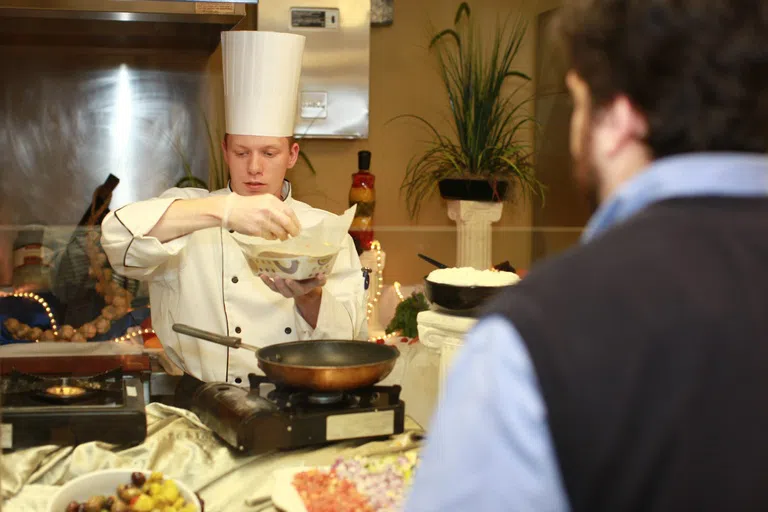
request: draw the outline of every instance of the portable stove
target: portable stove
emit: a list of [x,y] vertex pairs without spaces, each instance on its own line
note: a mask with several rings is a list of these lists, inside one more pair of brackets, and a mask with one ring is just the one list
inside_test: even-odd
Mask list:
[[143,386],[139,378],[123,376],[123,370],[119,368],[89,377],[62,377],[42,376],[13,371],[4,377],[0,387],[0,399],[2,403],[2,431],[0,436],[3,450],[13,450],[44,445],[70,445],[93,441],[102,441],[113,444],[130,445],[141,443],[146,437],[146,418],[144,408]]
[[228,444],[241,452],[260,453],[278,449],[288,449],[352,439],[364,439],[390,436],[404,432],[405,404],[399,398],[401,386],[378,386],[333,393],[321,393],[293,388],[277,387],[265,377],[249,374],[250,389],[226,383],[204,383],[189,376],[183,377],[177,389],[177,405],[187,408],[198,415],[203,422]]

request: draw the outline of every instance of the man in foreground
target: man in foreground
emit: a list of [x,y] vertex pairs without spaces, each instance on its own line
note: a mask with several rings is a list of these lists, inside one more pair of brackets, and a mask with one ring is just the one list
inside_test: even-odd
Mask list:
[[414,512],[471,510],[494,511],[768,511],[768,235],[768,4],[759,0],[724,2],[717,0],[570,0],[561,13],[561,31],[572,63],[566,81],[574,102],[570,137],[576,177],[599,207],[584,232],[582,245],[537,267],[521,283],[499,298],[468,337],[447,383],[407,508]]

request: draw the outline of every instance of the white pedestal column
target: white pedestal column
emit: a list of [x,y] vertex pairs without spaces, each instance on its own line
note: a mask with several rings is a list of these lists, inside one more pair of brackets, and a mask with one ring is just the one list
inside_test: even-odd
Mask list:
[[369,287],[367,293],[367,302],[374,301],[370,310],[370,315],[368,319],[368,326],[369,336],[375,337],[384,336],[385,326],[381,324],[378,303],[380,287],[383,283],[383,272],[386,261],[386,252],[370,250],[362,253],[360,257],[362,267],[371,269]]
[[464,343],[464,339],[467,333],[477,322],[476,318],[466,317],[449,314],[434,310],[429,310],[418,313],[417,322],[420,342],[430,348],[437,350],[440,356],[439,387],[439,393],[442,394],[443,383],[450,369],[455,355]]
[[457,267],[472,267],[478,269],[489,269],[492,265],[492,253],[491,224],[500,220],[503,207],[503,203],[467,201],[449,200],[447,204],[448,217],[457,223]]

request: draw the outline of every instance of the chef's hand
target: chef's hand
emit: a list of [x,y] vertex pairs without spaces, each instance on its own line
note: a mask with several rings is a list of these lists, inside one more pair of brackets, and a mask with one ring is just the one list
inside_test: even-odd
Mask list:
[[227,229],[231,229],[243,234],[259,237],[270,240],[276,239],[285,240],[290,236],[297,236],[300,231],[300,223],[293,210],[282,201],[273,195],[269,194],[250,196],[242,196],[232,192],[226,199],[224,212],[222,216],[222,226]]
[[265,275],[260,275],[263,282],[273,291],[282,295],[286,298],[300,298],[308,295],[325,285],[326,279],[325,275],[320,275],[314,278],[300,281],[285,279],[279,277],[271,278]]

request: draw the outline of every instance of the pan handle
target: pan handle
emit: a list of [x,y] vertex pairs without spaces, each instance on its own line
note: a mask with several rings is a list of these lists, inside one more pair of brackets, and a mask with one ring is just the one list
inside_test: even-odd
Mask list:
[[444,264],[431,258],[420,253],[416,255],[423,260],[427,262],[440,269],[444,269],[448,266]]
[[183,324],[173,324],[172,328],[175,332],[208,341],[225,346],[233,348],[240,348],[242,340],[238,337],[233,337],[216,334],[208,331],[203,330]]

